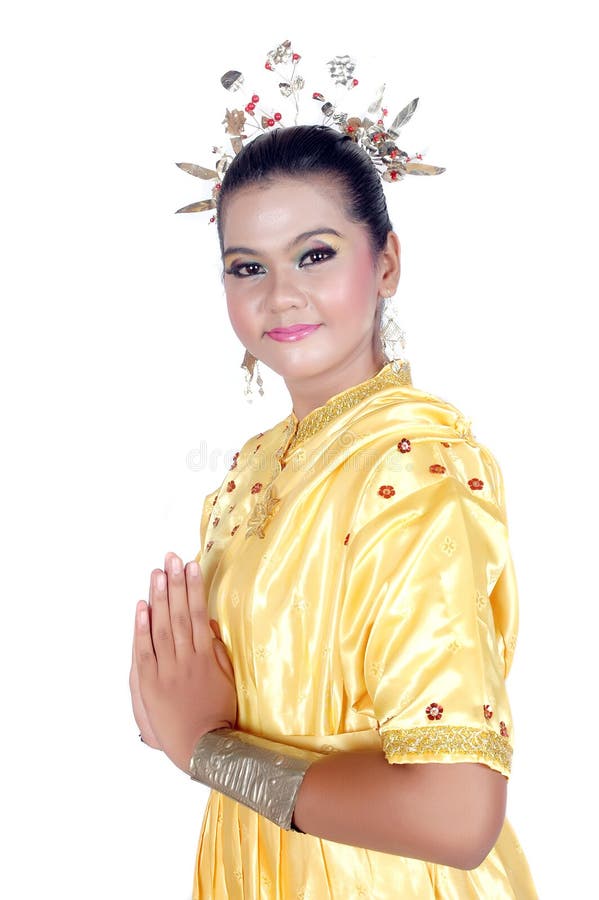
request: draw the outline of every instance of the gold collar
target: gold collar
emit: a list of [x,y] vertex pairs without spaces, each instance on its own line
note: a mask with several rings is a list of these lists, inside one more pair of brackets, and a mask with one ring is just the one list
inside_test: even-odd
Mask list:
[[392,362],[387,363],[372,377],[332,396],[326,403],[316,408],[301,419],[292,411],[288,418],[290,428],[292,432],[291,438],[284,451],[285,456],[301,443],[315,434],[329,422],[355,406],[364,399],[385,387],[390,386],[405,385],[412,386],[410,363],[406,360],[398,361],[399,371],[395,372]]
[[274,452],[274,465],[271,479],[265,490],[256,501],[248,520],[245,537],[249,538],[253,535],[263,539],[265,535],[265,528],[277,511],[280,500],[276,496],[275,491],[276,477],[287,464],[286,456],[303,441],[315,434],[329,422],[356,405],[364,399],[387,386],[412,385],[409,362],[398,360],[398,372],[394,370],[392,361],[388,363],[372,377],[333,396],[323,405],[316,408],[299,420],[293,411],[285,420],[284,443]]

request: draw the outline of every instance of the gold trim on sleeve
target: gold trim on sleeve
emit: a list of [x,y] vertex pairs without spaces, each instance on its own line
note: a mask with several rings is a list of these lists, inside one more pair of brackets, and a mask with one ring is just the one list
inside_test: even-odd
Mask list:
[[507,777],[511,774],[512,747],[506,738],[488,729],[463,726],[450,726],[427,726],[381,732],[384,753],[389,763],[415,762],[428,760],[434,762],[436,757],[440,758],[449,754],[457,761],[475,761],[482,762],[499,771]]

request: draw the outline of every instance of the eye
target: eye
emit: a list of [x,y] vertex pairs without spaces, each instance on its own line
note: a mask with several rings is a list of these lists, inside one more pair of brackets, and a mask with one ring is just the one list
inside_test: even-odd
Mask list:
[[304,260],[308,258],[312,258],[312,262],[308,265],[314,265],[326,261],[327,259],[336,255],[336,251],[331,248],[317,248],[307,251],[301,258],[300,263],[300,267],[305,267]]
[[[230,268],[225,270],[225,273],[241,278],[249,277],[260,273],[256,270],[263,268],[262,265],[256,262],[251,262],[249,263],[240,263],[232,265]],[[242,273],[244,269],[249,271]]]

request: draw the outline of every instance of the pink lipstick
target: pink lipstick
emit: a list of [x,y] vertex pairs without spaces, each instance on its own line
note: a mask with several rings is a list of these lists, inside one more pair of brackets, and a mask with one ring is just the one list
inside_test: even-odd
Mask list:
[[277,328],[265,333],[276,341],[298,341],[315,331],[321,325],[320,324],[300,324],[292,326],[288,328]]

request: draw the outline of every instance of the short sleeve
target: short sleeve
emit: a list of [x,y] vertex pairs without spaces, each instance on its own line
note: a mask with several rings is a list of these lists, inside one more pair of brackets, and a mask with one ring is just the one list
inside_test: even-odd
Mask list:
[[[387,760],[392,763],[473,761],[482,763],[510,777],[513,746],[513,726],[505,681],[509,665],[505,646],[514,644],[517,625],[517,594],[509,548],[501,473],[494,458],[485,447],[462,441],[446,443],[423,440],[412,444],[410,466],[397,466],[397,457],[391,452],[369,475],[363,498],[360,527],[353,533],[353,548],[347,585],[348,617],[345,638],[361,648],[354,688],[358,708],[375,718]],[[365,692],[360,699],[360,679]]]

